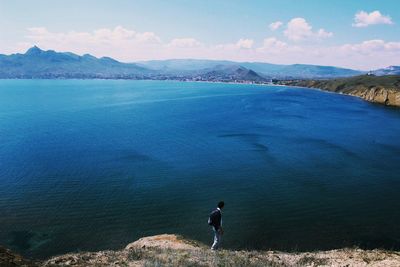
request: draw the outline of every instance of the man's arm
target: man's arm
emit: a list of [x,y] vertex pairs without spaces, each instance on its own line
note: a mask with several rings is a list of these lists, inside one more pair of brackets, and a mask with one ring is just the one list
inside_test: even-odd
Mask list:
[[222,221],[222,216],[220,211],[218,214],[218,230],[221,235],[223,234]]

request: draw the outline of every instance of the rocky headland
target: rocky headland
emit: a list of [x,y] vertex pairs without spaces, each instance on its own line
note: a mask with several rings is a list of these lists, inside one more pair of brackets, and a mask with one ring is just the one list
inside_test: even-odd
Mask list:
[[326,80],[282,80],[275,82],[278,84],[283,85],[316,88],[332,92],[340,93],[359,97],[370,102],[372,102],[390,106],[400,107],[400,75],[375,76],[373,75],[362,75],[354,77]]
[[114,251],[112,250],[93,252],[70,253],[53,257],[43,261],[36,261],[28,260],[4,248],[0,248],[0,266],[41,266],[45,267],[54,266],[176,266],[272,266],[276,267],[293,266],[391,266],[400,266],[400,252],[379,250],[343,249],[324,251],[294,253],[274,251],[240,251],[222,250],[214,252],[204,245],[175,235],[164,234],[155,236],[145,237],[127,245],[124,249]]

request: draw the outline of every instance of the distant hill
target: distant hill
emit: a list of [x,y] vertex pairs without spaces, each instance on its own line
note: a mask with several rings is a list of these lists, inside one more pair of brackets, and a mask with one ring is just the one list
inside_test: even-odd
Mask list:
[[211,60],[189,59],[171,59],[167,60],[160,60],[140,61],[136,63],[140,66],[154,70],[160,73],[174,74],[185,73],[191,73],[195,72],[196,73],[203,72],[204,70],[213,68],[217,66],[226,65],[226,66],[233,65],[237,65],[237,63],[230,61]]
[[376,76],[391,75],[400,75],[400,66],[390,66],[388,67],[379,69],[371,71],[370,73],[376,75]]
[[362,75],[360,76],[327,80],[295,80],[279,81],[278,83],[282,85],[297,86],[314,88],[356,96],[360,97],[368,101],[382,104],[390,106],[395,106],[400,107],[400,76],[398,75],[377,76],[373,75]]
[[56,52],[52,50],[45,51],[35,46],[28,50],[23,54],[0,55],[0,78],[79,78],[88,79],[93,78],[116,79],[165,79],[188,80],[226,81],[259,82],[265,81],[265,79],[253,71],[241,66],[220,61],[216,65],[214,61],[199,61],[195,60],[195,63],[189,60],[167,61],[162,64],[156,61],[150,62],[146,64],[126,63],[120,62],[108,57],[97,58],[88,54],[81,56],[67,52]]
[[212,81],[243,81],[262,82],[267,80],[254,71],[246,68],[239,65],[218,65],[212,68],[203,70],[198,76],[205,80]]
[[240,66],[254,71],[266,78],[270,79],[279,78],[279,79],[286,78],[325,78],[346,77],[358,75],[366,73],[361,71],[343,68],[328,66],[309,65],[303,64],[284,65],[256,62],[236,62],[232,61],[210,60],[182,59],[172,59],[170,60],[154,60],[137,62],[138,65],[147,68],[158,71],[162,73],[176,74],[189,73],[198,73],[205,69],[216,68],[222,66]]
[[290,65],[283,66],[275,71],[274,74],[276,78],[288,76],[296,78],[328,78],[347,77],[359,75],[365,73],[357,70],[328,66],[309,65],[301,64],[294,64]]
[[163,79],[194,80],[199,80],[230,81],[238,80],[245,81],[261,82],[271,79],[320,79],[352,76],[362,74],[360,71],[336,67],[298,64],[290,65],[282,65],[258,62],[238,62],[218,60],[176,59],[143,61],[135,63],[123,63],[108,57],[98,58],[88,54],[81,56],[68,52],[58,52],[51,50],[45,51],[35,46],[23,54],[0,55],[0,78],[94,78],[117,79]]
[[152,71],[134,64],[122,63],[107,57],[97,58],[88,54],[81,56],[68,52],[62,53],[51,50],[44,51],[34,45],[24,54],[0,55],[0,78],[134,78],[136,79],[145,78],[152,73]]

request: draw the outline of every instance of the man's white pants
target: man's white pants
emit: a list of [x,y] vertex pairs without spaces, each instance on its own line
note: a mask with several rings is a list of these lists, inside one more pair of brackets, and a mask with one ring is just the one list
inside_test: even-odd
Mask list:
[[216,230],[213,226],[214,235],[214,239],[213,243],[211,247],[212,250],[217,250],[219,248],[221,241],[221,235],[220,231]]

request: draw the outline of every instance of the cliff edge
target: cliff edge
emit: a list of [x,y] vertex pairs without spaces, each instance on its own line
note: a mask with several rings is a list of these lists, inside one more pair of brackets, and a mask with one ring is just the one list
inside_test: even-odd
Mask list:
[[383,266],[388,267],[393,266],[400,266],[400,252],[378,250],[344,249],[314,252],[292,253],[273,251],[239,251],[221,250],[216,252],[212,251],[207,247],[194,241],[187,240],[179,236],[167,234],[145,237],[127,245],[124,249],[115,251],[109,250],[105,251],[73,253],[57,256],[41,262],[35,262],[26,260],[19,256],[16,256],[8,250],[0,250],[0,266],[43,266],[47,267],[54,266],[172,266],[272,266],[276,267],[297,266]]
[[400,75],[377,76],[371,75],[364,75],[355,77],[327,80],[295,80],[279,81],[276,83],[283,85],[316,88],[328,91],[356,96],[371,102],[377,103],[389,106],[400,107]]

